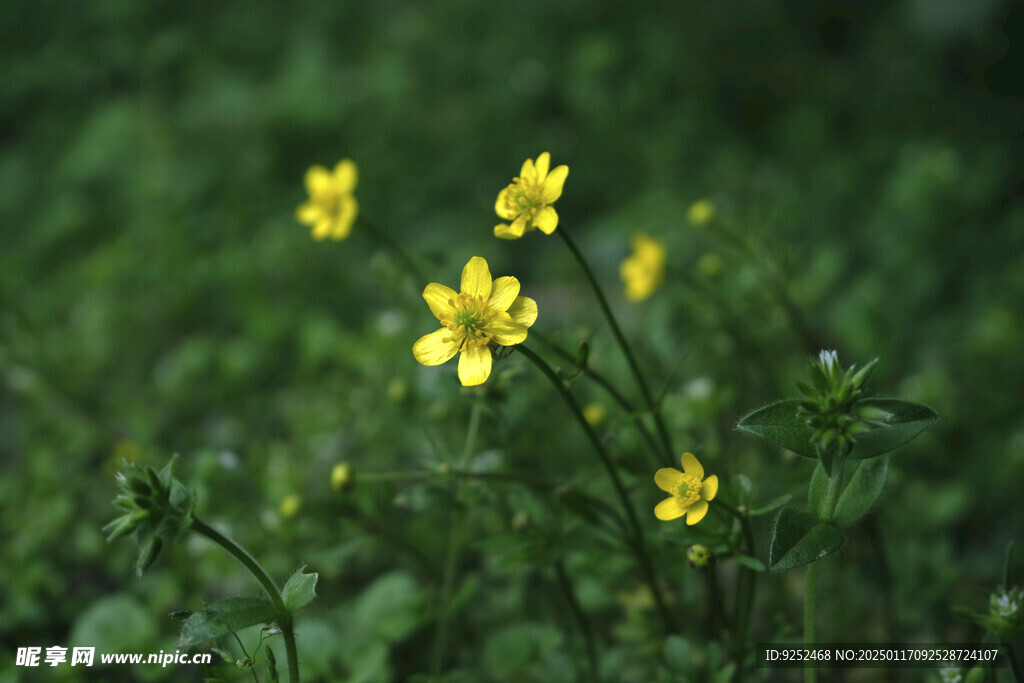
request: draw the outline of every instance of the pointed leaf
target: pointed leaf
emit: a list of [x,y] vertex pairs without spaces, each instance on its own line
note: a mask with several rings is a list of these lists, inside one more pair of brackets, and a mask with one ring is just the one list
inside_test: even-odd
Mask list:
[[738,429],[761,438],[779,447],[784,448],[806,457],[817,458],[815,446],[811,441],[812,431],[807,424],[806,418],[798,414],[799,399],[788,399],[773,403],[753,411],[742,418],[737,424]]
[[849,527],[863,517],[877,501],[883,489],[886,479],[889,462],[889,455],[876,458],[857,463],[857,468],[849,482],[843,490],[838,500],[833,520],[834,524],[842,528]]
[[766,567],[763,562],[756,558],[748,555],[741,554],[737,554],[734,559],[741,565],[756,572],[762,572],[766,571]]
[[854,459],[863,459],[875,457],[893,450],[909,442],[938,419],[938,415],[930,408],[916,403],[894,399],[880,399],[874,398],[857,401],[852,408],[854,412],[865,407],[873,407],[891,414],[890,425],[873,429],[856,437],[857,441],[849,456]]
[[182,648],[194,646],[255,624],[272,621],[282,615],[266,597],[232,597],[207,604],[202,609],[195,612],[184,622],[178,646]]
[[844,537],[840,530],[828,524],[819,523],[814,515],[794,508],[783,508],[777,518],[769,553],[769,566],[772,573],[788,570],[820,559],[838,550],[842,545]]
[[788,503],[792,498],[792,494],[785,494],[761,504],[753,507],[749,510],[748,515],[752,517],[764,515],[777,509]]
[[289,578],[282,590],[282,597],[288,611],[293,613],[312,601],[316,597],[315,588],[318,577],[318,573],[303,573],[304,567],[302,567]]

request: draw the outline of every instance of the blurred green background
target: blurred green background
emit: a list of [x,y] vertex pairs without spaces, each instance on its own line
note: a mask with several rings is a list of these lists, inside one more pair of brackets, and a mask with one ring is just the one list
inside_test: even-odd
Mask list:
[[[121,652],[173,650],[177,625],[166,613],[197,608],[203,599],[252,592],[256,586],[229,557],[199,539],[166,549],[149,574],[136,581],[131,542],[105,543],[100,527],[113,516],[114,471],[122,456],[157,465],[180,453],[179,476],[197,490],[200,514],[244,543],[281,580],[303,563],[320,572],[319,599],[300,617],[300,645],[308,680],[393,681],[430,670],[449,528],[469,514],[444,667],[476,681],[574,681],[585,660],[549,562],[561,557],[602,637],[602,673],[610,681],[650,681],[662,664],[655,616],[638,591],[635,565],[548,496],[505,485],[471,485],[458,498],[451,480],[359,485],[359,472],[422,471],[459,460],[472,401],[486,400],[474,469],[529,473],[610,499],[610,488],[563,405],[541,376],[513,353],[481,392],[459,388],[453,364],[424,369],[411,356],[411,343],[437,325],[419,294],[423,286],[357,222],[348,241],[317,244],[293,218],[306,168],[348,157],[359,163],[361,217],[407,247],[430,280],[454,286],[468,257],[485,256],[494,275],[515,274],[541,309],[536,328],[570,349],[590,338],[592,364],[632,393],[633,386],[577,268],[557,238],[493,239],[494,199],[526,159],[546,150],[571,169],[557,212],[591,261],[664,404],[675,447],[693,451],[726,482],[747,475],[758,499],[802,489],[811,469],[733,431],[738,416],[776,397],[792,395],[807,356],[834,347],[845,364],[879,358],[876,391],[931,405],[942,421],[896,456],[880,512],[822,574],[826,640],[977,640],[981,633],[950,615],[950,604],[982,606],[1001,576],[1005,543],[1022,537],[1024,282],[1023,5],[1009,0],[872,2],[482,3],[159,2],[3,3],[0,181],[0,460],[0,680],[77,680],[70,667],[31,672],[12,666],[17,647],[84,644]],[[702,609],[702,585],[684,563],[689,531],[647,514],[660,497],[627,417],[607,401],[603,429],[632,489],[680,615]],[[640,305],[624,301],[617,269],[636,230],[663,238],[669,250],[666,286]],[[799,633],[801,583],[794,572],[766,579],[753,624],[760,638]],[[102,680],[202,680],[195,670],[137,667],[94,673]],[[355,490],[341,495],[326,484],[332,466],[344,460],[358,473]],[[686,221],[687,207],[702,197],[713,201],[719,220],[701,229]],[[573,388],[584,403],[606,399],[582,379]],[[293,493],[303,501],[296,515],[282,516],[279,503]],[[758,554],[766,555],[769,521],[761,518]],[[683,633],[701,651],[698,623]],[[715,226],[739,234],[744,250]]]

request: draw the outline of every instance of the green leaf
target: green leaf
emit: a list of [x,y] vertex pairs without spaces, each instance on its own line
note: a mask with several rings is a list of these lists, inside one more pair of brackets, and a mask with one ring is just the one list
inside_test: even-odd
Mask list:
[[849,527],[863,517],[877,501],[883,489],[886,479],[889,462],[889,455],[857,463],[857,468],[849,482],[843,490],[837,503],[833,520],[834,524],[842,528]]
[[785,494],[752,508],[748,512],[748,516],[760,516],[773,511],[787,504],[792,498],[792,494]]
[[756,558],[748,555],[738,554],[734,557],[738,564],[756,572],[763,572],[767,570],[763,562]]
[[677,672],[683,673],[687,673],[691,671],[693,667],[693,648],[687,640],[676,634],[671,634],[666,639],[664,645],[664,654],[665,660],[670,668]]
[[282,596],[285,605],[290,614],[295,612],[313,600],[316,596],[315,589],[318,577],[318,573],[302,573],[306,567],[302,567],[291,576],[283,587]]
[[207,604],[202,609],[195,612],[184,622],[178,646],[182,648],[194,646],[255,624],[269,622],[282,616],[270,601],[264,597],[232,597]]
[[842,545],[844,537],[840,530],[828,524],[819,523],[815,515],[793,508],[783,508],[777,518],[769,553],[769,566],[772,573],[788,570],[820,559],[838,550]]
[[779,447],[787,449],[805,457],[816,458],[817,454],[814,444],[810,441],[813,431],[807,426],[806,419],[798,414],[799,399],[788,399],[776,402],[755,410],[742,418],[737,424],[738,429],[761,438]]
[[811,510],[819,520],[824,516],[825,501],[827,496],[829,481],[829,476],[820,462],[815,469],[809,487],[808,498]]
[[914,438],[938,419],[938,415],[928,407],[915,403],[894,399],[880,399],[874,398],[857,401],[853,407],[853,412],[866,407],[873,407],[891,414],[890,425],[873,429],[857,436],[857,441],[848,457],[855,459],[864,459],[876,457],[900,447]]

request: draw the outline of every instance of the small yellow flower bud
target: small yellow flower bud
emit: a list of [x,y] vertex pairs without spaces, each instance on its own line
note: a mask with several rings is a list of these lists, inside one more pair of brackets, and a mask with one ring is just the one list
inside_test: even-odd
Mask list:
[[596,427],[604,420],[606,413],[604,406],[599,403],[593,402],[586,405],[583,410],[583,415],[586,420],[592,427]]
[[695,202],[690,206],[687,215],[689,221],[692,224],[699,227],[703,226],[710,222],[715,216],[714,206],[708,199],[703,199]]
[[708,565],[712,558],[711,552],[705,545],[699,544],[695,544],[690,547],[687,552],[688,561],[694,568],[703,568]]
[[347,488],[351,482],[352,477],[351,466],[347,463],[339,463],[334,466],[332,470],[330,479],[331,487],[336,491],[341,491]]
[[279,512],[284,519],[289,519],[295,516],[301,507],[301,497],[296,494],[291,494],[282,499],[279,508]]

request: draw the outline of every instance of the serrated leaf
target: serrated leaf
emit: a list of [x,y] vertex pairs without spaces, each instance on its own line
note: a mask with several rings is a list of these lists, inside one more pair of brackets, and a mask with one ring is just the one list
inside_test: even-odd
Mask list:
[[889,455],[856,463],[857,467],[852,477],[840,495],[833,519],[834,524],[842,528],[849,527],[863,517],[875,503],[883,490],[887,474],[889,462]]
[[766,567],[763,562],[756,558],[748,555],[741,554],[737,554],[734,559],[741,565],[756,572],[762,572],[766,571]]
[[759,437],[781,448],[787,449],[805,457],[817,458],[817,453],[814,445],[811,441],[812,431],[807,425],[806,418],[798,414],[799,399],[787,399],[770,404],[753,411],[742,418],[737,424],[737,429]]
[[815,468],[809,487],[808,494],[808,499],[811,510],[819,520],[823,517],[829,482],[829,477],[820,461]]
[[760,516],[771,512],[787,504],[792,498],[792,494],[785,494],[750,509],[748,513],[749,516]]
[[292,614],[309,603],[316,597],[315,588],[318,577],[318,573],[303,573],[303,566],[288,579],[282,590],[282,597],[287,610]]
[[900,447],[914,438],[938,419],[938,415],[931,409],[922,405],[902,400],[873,398],[857,401],[853,406],[853,411],[866,407],[873,407],[891,414],[890,424],[873,429],[856,437],[857,441],[849,455],[852,459],[864,459],[876,457]]
[[178,646],[182,648],[194,646],[255,624],[273,621],[282,615],[266,597],[232,597],[210,603],[192,614],[183,624]]
[[775,525],[769,553],[769,567],[773,574],[816,561],[838,550],[842,545],[844,538],[842,531],[830,525],[819,523],[815,515],[793,508],[783,508],[780,512]]

